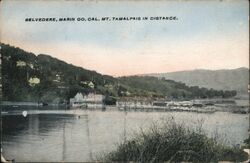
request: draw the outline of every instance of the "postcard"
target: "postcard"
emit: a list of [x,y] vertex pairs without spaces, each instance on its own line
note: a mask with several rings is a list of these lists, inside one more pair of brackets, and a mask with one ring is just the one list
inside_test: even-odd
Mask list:
[[124,1],[92,0],[2,0],[0,4],[1,90],[1,162],[8,162],[197,162],[249,162],[250,139],[249,134],[249,1],[217,0],[176,0],[142,1],[128,0]]

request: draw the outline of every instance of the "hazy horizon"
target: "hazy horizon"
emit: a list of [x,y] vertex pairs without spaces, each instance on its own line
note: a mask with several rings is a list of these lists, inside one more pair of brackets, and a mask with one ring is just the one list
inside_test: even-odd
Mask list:
[[[200,69],[216,70],[221,69],[233,69],[243,67],[249,68],[249,1],[155,1],[145,1],[141,2],[129,1],[122,2],[112,1],[64,1],[64,3],[57,1],[48,2],[40,1],[29,1],[25,0],[15,1],[1,1],[1,42],[15,46],[35,54],[46,54],[74,65],[106,75],[116,76],[124,76],[157,73],[162,73]],[[116,17],[145,16],[149,17],[164,16],[175,16],[179,19],[175,21],[124,21],[96,22],[92,21],[88,22],[24,22],[25,18],[50,17],[101,17],[103,16]]]

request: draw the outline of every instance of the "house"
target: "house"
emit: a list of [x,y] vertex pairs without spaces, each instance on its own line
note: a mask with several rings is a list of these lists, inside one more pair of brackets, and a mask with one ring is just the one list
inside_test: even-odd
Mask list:
[[16,62],[16,66],[19,67],[23,67],[27,65],[26,62],[20,60]]
[[88,103],[100,103],[98,104],[103,103],[104,97],[104,95],[92,93],[88,93],[90,94],[84,96],[84,101]]
[[86,107],[86,104],[83,97],[82,93],[77,93],[74,98],[70,98],[70,106],[75,107],[82,107],[82,106]]
[[90,93],[84,96],[83,95],[82,93],[77,93],[74,98],[71,98],[70,101],[70,106],[74,107],[78,107],[95,108],[100,108],[104,107],[103,101],[104,99],[104,95],[92,93]]
[[82,87],[88,87],[93,89],[95,86],[93,82],[91,81],[83,81],[79,82],[84,86]]
[[152,105],[152,99],[144,97],[123,97],[118,100],[117,99],[116,106],[119,108],[131,108],[135,109],[140,108],[150,108]]
[[29,81],[29,85],[33,87],[34,86],[40,83],[40,79],[36,77],[31,77],[30,79],[29,77],[28,83]]

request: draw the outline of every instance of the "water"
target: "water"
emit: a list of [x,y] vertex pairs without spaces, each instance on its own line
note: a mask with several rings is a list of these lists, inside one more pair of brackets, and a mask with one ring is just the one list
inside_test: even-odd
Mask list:
[[118,143],[124,140],[130,138],[141,129],[146,129],[155,121],[161,122],[162,119],[173,116],[178,122],[182,122],[189,126],[202,124],[209,136],[219,135],[223,143],[231,145],[241,144],[248,135],[247,131],[249,127],[248,115],[240,114],[235,114],[224,112],[217,112],[212,114],[208,114],[184,112],[129,112],[126,113],[118,111],[106,111],[74,110],[29,110],[26,118],[22,114],[22,109],[2,117],[2,146],[4,156],[8,159],[15,159],[15,161],[92,161],[104,153],[115,149]]

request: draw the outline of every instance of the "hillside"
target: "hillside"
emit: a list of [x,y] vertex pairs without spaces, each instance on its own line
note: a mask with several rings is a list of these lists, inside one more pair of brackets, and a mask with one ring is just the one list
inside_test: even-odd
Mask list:
[[44,54],[35,55],[35,54],[27,52],[19,48],[4,44],[1,43],[2,66],[3,100],[10,101],[35,101],[59,103],[65,103],[78,92],[86,94],[90,92],[100,93],[106,96],[105,102],[108,104],[113,104],[117,98],[124,96],[136,97],[140,96],[151,97],[163,97],[167,96],[170,98],[178,99],[189,98],[203,98],[219,96],[222,97],[229,97],[237,95],[235,91],[218,91],[211,89],[210,90],[203,88],[193,87],[189,87],[182,83],[179,83],[171,80],[159,79],[155,77],[146,77],[136,76],[117,78],[81,68]]
[[90,71],[67,63],[63,61],[59,60],[48,55],[40,54],[36,56],[35,54],[27,52],[19,48],[16,48],[5,44],[1,44],[2,48],[1,50],[2,56],[3,95],[3,100],[18,101],[44,101],[55,102],[67,100],[75,95],[79,91],[85,93],[95,91],[98,93],[104,93],[104,85],[109,84],[113,84],[118,81],[110,76],[102,75],[94,71]]
[[188,86],[184,83],[176,82],[172,80],[167,80],[163,78],[159,78],[146,76],[131,76],[127,77],[123,77],[119,78],[121,82],[125,84],[125,85],[129,85],[142,90],[146,90],[148,91],[144,93],[151,92],[152,92],[163,97],[167,96],[169,100],[170,99],[186,99],[203,98],[207,98],[220,97],[225,98],[232,97],[236,95],[236,91],[230,91],[224,90],[226,91],[212,89],[200,88],[197,86]]
[[149,74],[145,75],[147,76],[151,76],[158,77],[185,83],[190,86],[196,86],[208,88],[211,88],[219,90],[235,90],[239,93],[247,93],[247,89],[249,81],[249,69],[247,68],[237,68],[239,69],[218,70],[202,70],[184,71],[167,73]]

